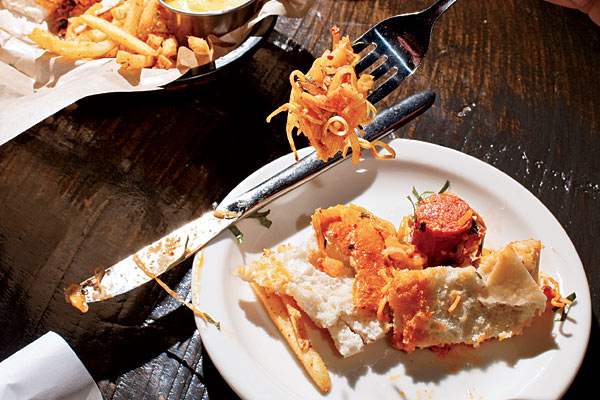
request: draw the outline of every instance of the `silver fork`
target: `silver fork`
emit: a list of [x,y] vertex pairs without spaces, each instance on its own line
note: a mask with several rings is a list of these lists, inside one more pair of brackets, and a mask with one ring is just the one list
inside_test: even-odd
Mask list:
[[439,0],[427,9],[421,12],[399,15],[385,19],[367,31],[353,43],[353,49],[357,53],[372,45],[376,46],[358,62],[355,67],[358,75],[383,57],[384,61],[369,73],[376,80],[392,69],[397,71],[375,89],[368,97],[369,101],[374,104],[385,97],[396,88],[421,65],[422,61],[426,54],[428,49],[433,26],[441,14],[445,12],[456,0]]
[[[271,201],[309,181],[321,173],[339,163],[343,159],[340,152],[326,162],[319,160],[314,152],[230,201],[221,203],[217,208],[221,217],[208,212],[109,268],[101,278],[91,277],[81,284],[81,292],[87,302],[101,301],[126,292],[150,280],[150,276],[140,270],[138,261],[143,260],[146,265],[151,265],[153,273],[158,276],[195,253],[221,231],[242,218],[263,207]],[[401,15],[384,20],[368,31],[356,41],[353,47],[357,53],[371,44],[375,44],[375,49],[365,56],[357,65],[357,72],[362,71],[381,57],[386,57],[385,61],[370,74],[378,78],[391,68],[397,68],[396,73],[370,94],[369,99],[374,104],[387,95],[418,67],[427,50],[432,26],[435,21],[455,0],[439,1],[422,13]],[[369,141],[377,140],[425,111],[434,103],[435,93],[426,91],[414,95],[379,113],[371,123],[365,126],[365,139]],[[164,244],[169,244],[169,251],[158,251]],[[102,285],[98,285],[98,279],[102,279]]]

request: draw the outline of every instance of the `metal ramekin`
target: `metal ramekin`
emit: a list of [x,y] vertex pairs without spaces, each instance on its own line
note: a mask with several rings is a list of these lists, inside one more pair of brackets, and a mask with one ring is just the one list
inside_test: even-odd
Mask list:
[[219,36],[231,31],[242,25],[252,17],[258,8],[261,1],[257,0],[250,0],[236,7],[224,10],[211,12],[191,12],[179,10],[168,5],[163,0],[159,0],[160,4],[166,9],[169,16],[170,27],[180,43],[187,43],[187,37],[191,35],[199,37],[205,37],[211,34]]

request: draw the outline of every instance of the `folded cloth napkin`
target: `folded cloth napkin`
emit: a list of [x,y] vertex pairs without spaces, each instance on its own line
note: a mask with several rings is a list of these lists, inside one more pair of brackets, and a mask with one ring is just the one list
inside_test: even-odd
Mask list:
[[53,400],[102,400],[102,395],[91,376],[72,349],[62,337],[53,332],[49,332],[43,336],[0,363],[0,400],[32,400],[36,399]]

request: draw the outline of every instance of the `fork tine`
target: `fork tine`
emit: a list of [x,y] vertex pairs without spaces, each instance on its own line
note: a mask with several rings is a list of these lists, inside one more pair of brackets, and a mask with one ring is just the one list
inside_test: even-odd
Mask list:
[[355,53],[359,53],[372,43],[377,43],[378,36],[375,32],[377,26],[374,26],[364,33],[353,42],[352,47]]
[[373,79],[376,80],[380,78],[382,76],[388,71],[395,67],[388,61],[390,60],[386,58],[386,60],[376,68],[373,71],[369,72],[369,75],[373,76]]
[[381,57],[381,55],[377,48],[375,48],[370,52],[365,56],[366,57],[361,58],[355,66],[356,73],[359,74],[375,62]]
[[352,47],[355,53],[357,54],[359,53],[368,46],[371,42],[370,40],[367,40],[368,35],[370,31],[368,31],[358,38],[352,43]]
[[352,47],[355,53],[357,54],[359,53],[370,44],[361,39],[362,37],[358,39],[352,44]]
[[399,86],[403,79],[400,79],[397,73],[389,78],[383,83],[366,98],[370,103],[374,104],[376,103],[385,97],[395,89]]

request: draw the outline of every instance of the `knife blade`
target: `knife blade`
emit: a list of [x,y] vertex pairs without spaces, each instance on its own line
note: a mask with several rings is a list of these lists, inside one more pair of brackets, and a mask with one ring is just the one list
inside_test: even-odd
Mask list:
[[[317,159],[315,151],[260,184],[228,202],[219,204],[215,211],[208,211],[197,219],[190,222],[115,264],[104,271],[100,271],[79,285],[78,301],[87,307],[87,303],[102,301],[127,292],[140,286],[165,272],[197,252],[222,231],[275,199],[307,182],[344,159],[340,152],[326,162]],[[369,141],[377,140],[408,122],[428,109],[435,101],[435,93],[427,90],[411,96],[378,114],[372,122],[364,127],[364,138]],[[72,297],[71,302],[76,306],[73,302],[78,300]]]

